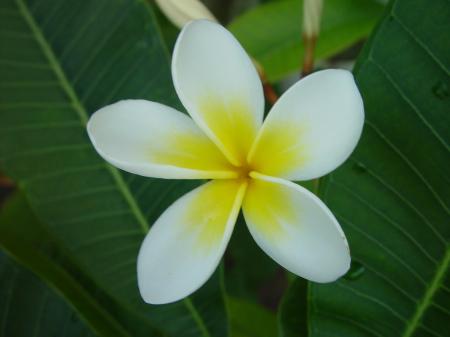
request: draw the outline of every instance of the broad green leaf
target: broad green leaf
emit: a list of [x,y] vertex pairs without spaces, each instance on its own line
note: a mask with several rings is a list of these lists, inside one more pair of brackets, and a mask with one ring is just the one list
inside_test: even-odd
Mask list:
[[[296,0],[280,0],[259,6],[234,20],[229,27],[248,52],[262,64],[270,81],[276,81],[281,79],[285,76],[299,71],[302,61],[304,52],[302,42],[302,1]],[[371,31],[382,12],[383,6],[371,0],[325,0],[324,4],[320,36],[318,40],[315,55],[318,60],[327,58],[341,51],[367,36]]]
[[[46,285],[30,272],[13,261],[0,251],[0,315],[3,319],[0,326],[1,336],[8,336],[22,337],[35,336],[55,336],[86,337],[97,336],[94,330],[88,327],[86,323],[81,320],[76,312],[65,301],[58,293]],[[129,336],[122,334],[117,334],[114,336]],[[110,333],[115,331],[110,328]]]
[[308,336],[307,328],[308,324],[307,303],[307,296],[308,282],[304,279],[300,278],[296,278],[290,285],[283,298],[278,312],[279,332],[280,330],[279,337],[304,337]]
[[[251,236],[249,232],[242,214],[238,219],[229,245],[227,249],[225,260],[226,270],[225,277],[227,294],[237,297],[255,301],[261,300],[261,296],[265,289],[269,287],[271,282],[277,277],[277,273],[281,268],[262,251]],[[276,289],[270,289],[269,293],[275,293]]]
[[0,164],[23,188],[36,215],[67,248],[81,266],[102,289],[119,301],[131,307],[154,324],[177,336],[227,336],[227,326],[224,302],[218,273],[199,291],[192,297],[171,305],[159,306],[145,305],[139,295],[136,283],[136,257],[141,242],[150,225],[171,202],[199,183],[193,182],[153,180],[127,175],[108,165],[96,154],[87,137],[85,126],[89,114],[106,104],[126,98],[142,98],[179,106],[171,83],[168,56],[159,34],[151,8],[146,1],[119,0],[75,1],[63,0],[56,2],[48,0],[0,0],[0,121]]
[[[0,317],[4,318],[0,323],[0,330],[4,336],[30,336],[34,330],[35,336],[51,336],[66,329],[68,335],[81,335],[87,331],[78,324],[78,318],[85,322],[92,334],[104,336],[162,336],[162,334],[148,326],[145,322],[139,321],[140,326],[145,326],[145,333],[141,333],[136,321],[130,321],[131,316],[123,310],[116,310],[117,305],[103,294],[86,277],[52,236],[36,218],[22,194],[18,193],[2,207],[0,215],[0,238],[1,256],[0,289],[4,291],[0,298],[5,300],[0,308]],[[34,274],[17,265],[8,258],[5,253],[12,257],[22,265],[31,270]],[[57,324],[50,325],[53,319]],[[54,308],[61,310],[59,314]],[[42,308],[41,312],[35,308]]]
[[231,328],[231,337],[273,337],[277,335],[277,326],[275,314],[257,304],[250,301],[244,300],[234,297],[227,297],[227,303],[229,311]]
[[362,139],[356,151],[344,166],[332,174],[322,186],[322,196],[338,218],[349,240],[354,266],[347,277],[335,283],[327,285],[311,284],[309,296],[310,337],[331,335],[392,337],[448,336],[450,313],[450,247],[449,206],[450,202],[449,109],[450,47],[447,33],[450,29],[450,2],[446,0],[397,0],[392,2],[377,30],[366,45],[355,70],[356,78],[364,99],[366,111],[366,123]]

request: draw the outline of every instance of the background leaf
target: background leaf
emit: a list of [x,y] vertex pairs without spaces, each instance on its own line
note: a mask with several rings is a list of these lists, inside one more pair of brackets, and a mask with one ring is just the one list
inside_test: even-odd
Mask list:
[[[58,336],[75,337],[82,336],[90,337],[97,335],[84,322],[80,320],[77,314],[58,294],[43,283],[34,275],[8,258],[3,252],[0,252],[0,314],[3,319],[0,328],[3,336],[27,337],[30,336]],[[116,334],[116,336],[127,336],[123,334]],[[110,329],[110,332],[115,330]]]
[[90,113],[107,104],[125,98],[144,98],[180,107],[171,84],[168,55],[159,35],[151,9],[146,2],[126,0],[71,1],[29,0],[0,0],[0,44],[5,47],[0,48],[0,119],[0,163],[7,173],[21,185],[38,217],[65,246],[88,275],[109,294],[170,334],[178,336],[227,336],[227,325],[224,301],[218,273],[191,299],[164,306],[150,306],[143,303],[137,290],[135,263],[140,244],[149,226],[174,199],[199,184],[195,182],[166,181],[147,179],[126,175],[105,163],[94,151],[85,131],[85,124]]
[[448,143],[450,135],[449,92],[450,47],[447,34],[450,29],[450,3],[446,0],[397,0],[392,2],[383,20],[362,53],[355,71],[358,84],[364,98],[366,113],[366,123],[362,139],[356,151],[344,166],[332,174],[322,186],[322,195],[342,225],[349,240],[354,265],[348,276],[336,283],[326,285],[310,284],[309,311],[310,336],[329,336],[337,333],[347,336],[447,336],[450,316],[450,279],[449,274],[450,252],[449,246],[450,160]]
[[[269,305],[271,299],[263,296],[268,293],[276,295],[285,289],[281,285],[278,292],[274,287],[276,278],[280,276],[278,272],[281,268],[273,260],[264,253],[251,236],[248,230],[243,216],[240,215],[237,222],[225,256],[225,260],[226,272],[225,276],[227,293],[232,296],[254,301],[258,303],[264,302]],[[267,287],[271,287],[270,291],[265,291]]]
[[307,301],[307,297],[308,281],[301,278],[296,278],[290,285],[285,294],[282,301],[278,312],[279,334],[280,337],[304,337],[308,336],[307,326],[308,328]]
[[231,334],[232,337],[273,337],[277,335],[277,328],[276,317],[273,313],[262,307],[252,302],[229,296],[227,299],[227,304],[230,312]]
[[[59,245],[57,241],[36,218],[32,212],[23,194],[19,193],[9,199],[6,204],[2,207],[0,217],[0,247],[18,262],[32,271],[34,275],[12,261],[3,252],[1,260],[4,267],[1,280],[5,295],[0,297],[5,300],[4,305],[0,311],[1,323],[0,330],[7,336],[29,336],[35,330],[35,336],[52,336],[58,332],[62,334],[64,326],[58,324],[48,325],[56,316],[62,318],[54,322],[67,324],[67,334],[80,334],[84,331],[77,322],[79,318],[86,322],[92,334],[106,336],[159,336],[163,335],[141,320],[137,326],[135,319],[128,320],[133,317],[104,294],[80,270],[64,249]],[[61,308],[61,315],[67,316],[59,316],[54,313],[52,307]],[[141,333],[140,327],[144,327],[145,334]],[[48,308],[39,312],[36,308]],[[21,312],[25,312],[25,316],[20,316]],[[27,277],[32,280],[27,284]],[[39,324],[40,319],[46,324]],[[24,324],[29,319],[30,324]],[[50,319],[45,315],[51,315]]]
[[[270,81],[276,81],[281,79],[285,76],[299,71],[303,56],[302,33],[302,1],[296,0],[282,0],[268,3],[254,8],[236,19],[228,27],[242,44],[249,54],[255,58],[262,64]],[[317,60],[329,57],[346,48],[365,37],[370,33],[382,12],[383,6],[372,0],[325,0],[324,4],[320,35],[315,53]]]

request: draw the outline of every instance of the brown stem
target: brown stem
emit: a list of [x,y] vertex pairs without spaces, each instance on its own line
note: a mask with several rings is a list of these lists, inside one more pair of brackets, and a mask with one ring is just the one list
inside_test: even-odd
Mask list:
[[278,100],[278,96],[274,89],[270,83],[267,79],[265,72],[261,65],[260,66],[259,62],[254,59],[252,59],[253,62],[257,70],[259,76],[261,80],[263,87],[264,95],[267,101],[272,105]]
[[303,34],[304,48],[304,54],[302,71],[301,76],[305,76],[309,74],[313,71],[314,67],[314,55],[316,44],[317,37],[315,36],[308,36],[305,34]]
[[266,98],[267,101],[273,106],[278,99],[278,96],[274,89],[269,82],[263,80],[263,84],[264,94]]

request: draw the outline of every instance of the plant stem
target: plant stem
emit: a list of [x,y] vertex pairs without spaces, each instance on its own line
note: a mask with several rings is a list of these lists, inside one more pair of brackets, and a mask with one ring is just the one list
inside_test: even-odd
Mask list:
[[277,100],[278,100],[278,96],[271,84],[268,82],[266,78],[262,78],[263,88],[266,99],[271,105],[274,105]]
[[303,77],[309,74],[313,71],[314,67],[314,54],[316,45],[317,37],[313,35],[312,36],[308,36],[305,34],[303,34],[304,48],[304,52],[303,65],[301,75]]
[[264,95],[267,101],[272,105],[279,99],[278,95],[275,91],[273,87],[267,79],[264,69],[258,61],[252,58],[252,61],[257,71],[262,83],[264,92]]

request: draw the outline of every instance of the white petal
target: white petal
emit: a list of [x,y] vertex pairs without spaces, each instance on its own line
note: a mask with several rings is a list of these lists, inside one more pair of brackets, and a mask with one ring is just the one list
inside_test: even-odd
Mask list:
[[250,153],[248,158],[254,170],[268,175],[280,177],[291,180],[308,180],[322,176],[333,170],[345,161],[354,149],[360,137],[364,121],[364,112],[362,99],[351,73],[344,70],[323,70],[310,75],[296,83],[279,99],[270,112]]
[[137,266],[138,274],[138,283],[141,295],[146,302],[154,304],[163,304],[179,300],[189,295],[203,285],[215,270],[223,254],[232,232],[242,201],[245,192],[246,184],[235,180],[216,180],[199,187],[185,195],[168,208],[155,223],[146,237],[140,249]]
[[218,24],[205,20],[197,20],[186,25],[179,36],[174,49],[172,64],[172,74],[176,90],[180,99],[187,110],[197,123],[222,151],[233,164],[238,165],[243,164],[252,143],[262,123],[264,108],[264,99],[262,86],[255,68],[250,59],[238,42],[226,29]]
[[92,115],[88,123],[87,129],[91,140],[99,154],[106,160],[115,166],[129,172],[150,177],[174,179],[205,179],[233,177],[237,175],[230,171],[232,167],[223,155],[217,148],[195,124],[191,118],[184,114],[161,104],[143,100],[124,100],[100,109]]
[[312,281],[319,282],[331,282],[346,273],[350,265],[350,257],[348,245],[344,234],[339,224],[333,215],[320,199],[310,192],[297,184],[278,178],[269,177],[252,172],[251,176],[255,179],[250,180],[246,195],[243,204],[243,211],[245,219],[252,236],[260,247],[279,264],[293,273]]

